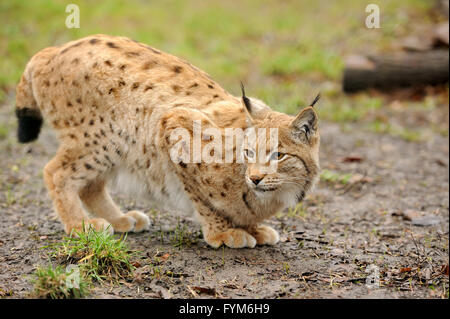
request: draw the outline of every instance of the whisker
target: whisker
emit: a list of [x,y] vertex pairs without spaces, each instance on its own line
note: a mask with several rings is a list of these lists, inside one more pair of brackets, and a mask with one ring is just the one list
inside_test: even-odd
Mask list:
[[304,179],[298,178],[300,179],[292,180],[287,180],[283,182],[287,182],[294,183],[304,182],[308,182],[311,180],[309,179]]

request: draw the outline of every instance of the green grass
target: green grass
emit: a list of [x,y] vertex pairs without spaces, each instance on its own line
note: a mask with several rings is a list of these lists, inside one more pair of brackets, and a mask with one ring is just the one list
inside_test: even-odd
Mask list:
[[370,129],[377,133],[389,134],[393,136],[399,137],[405,140],[412,142],[421,142],[426,140],[427,138],[423,130],[417,129],[411,129],[406,127],[396,126],[392,125],[392,124],[379,121],[375,121],[370,124]]
[[100,282],[106,279],[111,280],[116,280],[129,277],[132,273],[134,268],[130,261],[132,254],[127,246],[125,241],[126,237],[117,238],[105,231],[98,232],[91,228],[87,231],[76,232],[76,236],[64,238],[62,242],[55,245],[52,256],[58,260],[63,264],[77,264],[87,277]]
[[302,47],[290,46],[278,48],[272,56],[263,61],[262,68],[265,75],[284,75],[307,74],[317,73],[322,75],[326,78],[335,79],[339,78],[343,65],[341,57],[336,53],[325,51],[318,47],[313,45],[312,48],[308,48],[308,54],[304,56],[300,56],[303,51]]
[[352,174],[348,173],[341,173],[323,169],[320,174],[320,180],[326,182],[336,184],[340,184],[347,185],[349,181],[352,176]]
[[0,140],[4,139],[8,136],[9,132],[9,131],[8,127],[4,126],[6,125],[0,124]]
[[77,284],[68,284],[68,280],[75,270],[67,272],[66,269],[61,266],[55,266],[57,267],[49,266],[45,267],[39,266],[33,274],[32,281],[34,285],[34,289],[31,294],[31,297],[35,298],[56,299],[63,299],[82,298],[89,294],[89,282],[82,274],[78,277]]
[[298,204],[297,205],[295,208],[289,208],[287,212],[287,217],[292,218],[305,218],[306,216],[306,211],[304,207],[302,202]]
[[291,267],[289,263],[287,262],[283,262],[283,269],[285,274],[288,275],[290,272]]
[[183,224],[178,220],[176,228],[171,232],[169,236],[170,242],[172,246],[177,248],[180,249],[186,246],[189,247],[197,243],[199,239],[199,235],[198,232],[194,232],[190,231],[187,225]]

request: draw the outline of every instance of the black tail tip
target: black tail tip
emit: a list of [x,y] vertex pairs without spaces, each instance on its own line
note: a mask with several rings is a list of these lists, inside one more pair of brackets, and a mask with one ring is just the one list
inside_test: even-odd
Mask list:
[[43,121],[39,110],[26,108],[22,108],[20,109],[16,109],[16,115],[18,119],[18,141],[21,143],[27,143],[36,140],[40,132]]

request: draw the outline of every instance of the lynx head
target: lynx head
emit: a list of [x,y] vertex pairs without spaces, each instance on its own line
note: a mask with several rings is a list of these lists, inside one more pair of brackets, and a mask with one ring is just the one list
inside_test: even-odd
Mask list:
[[320,96],[318,95],[314,101],[307,107],[303,109],[295,116],[291,116],[271,110],[268,106],[258,99],[246,97],[243,89],[243,102],[246,107],[250,124],[258,133],[251,138],[247,136],[243,146],[243,155],[246,165],[245,177],[248,187],[262,200],[270,201],[277,200],[286,207],[293,207],[304,198],[305,194],[313,186],[317,179],[319,171],[319,150],[320,138],[318,128],[318,117],[313,108]]

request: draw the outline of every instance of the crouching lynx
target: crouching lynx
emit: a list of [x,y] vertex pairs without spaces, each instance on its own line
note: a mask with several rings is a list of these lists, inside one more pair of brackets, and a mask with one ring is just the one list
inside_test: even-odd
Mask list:
[[[122,213],[112,200],[104,186],[124,171],[134,177],[133,184],[139,182],[147,194],[164,208],[175,209],[194,213],[201,225],[205,241],[214,248],[224,244],[232,248],[253,247],[257,244],[276,244],[279,240],[278,232],[260,223],[284,208],[294,206],[302,200],[317,178],[319,167],[318,159],[319,137],[316,114],[312,107],[316,100],[294,117],[273,111],[260,100],[243,96],[239,98],[230,95],[205,73],[183,60],[127,38],[102,35],[94,35],[56,47],[49,47],[34,55],[27,65],[16,91],[16,114],[19,120],[18,135],[19,141],[25,143],[36,139],[44,119],[56,130],[60,144],[57,154],[44,168],[44,179],[56,211],[67,233],[82,229],[83,225],[91,225],[96,229],[107,229],[120,232],[141,231],[149,227],[149,219],[144,213],[137,211]],[[170,153],[177,142],[172,133],[181,128],[193,134],[195,123],[200,123],[203,128],[277,128],[277,152],[262,147],[242,148],[245,160],[239,163],[235,154],[231,162],[174,161]],[[277,170],[267,173],[264,161],[248,161],[260,155],[277,164]],[[201,151],[206,147],[205,136],[202,136]],[[232,149],[239,154],[239,146]]]

